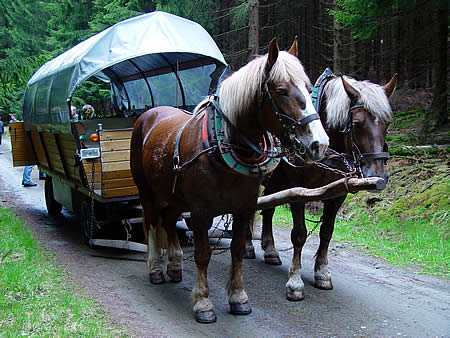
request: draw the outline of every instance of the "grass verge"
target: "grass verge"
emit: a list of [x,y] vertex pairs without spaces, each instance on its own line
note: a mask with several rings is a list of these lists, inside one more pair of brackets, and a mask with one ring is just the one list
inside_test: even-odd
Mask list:
[[[450,224],[449,220],[450,206],[450,180],[448,174],[447,153],[438,158],[434,156],[406,157],[394,157],[389,163],[390,180],[385,190],[378,194],[369,193],[364,191],[354,195],[348,195],[346,201],[338,214],[333,239],[353,243],[359,243],[355,247],[380,257],[393,264],[400,266],[411,266],[419,273],[440,275],[449,278],[450,254]],[[292,227],[292,218],[287,207],[283,206],[277,208],[274,218],[274,224],[284,227]],[[318,216],[309,213],[308,217],[318,220]],[[309,223],[307,228],[313,228],[313,224]]]
[[97,306],[93,300],[84,295],[78,288],[68,281],[65,272],[56,266],[54,260],[41,249],[29,230],[25,228],[22,221],[16,217],[7,209],[0,207],[0,336],[13,337],[26,335],[49,336],[123,336],[124,334],[120,329],[109,322],[107,317]]

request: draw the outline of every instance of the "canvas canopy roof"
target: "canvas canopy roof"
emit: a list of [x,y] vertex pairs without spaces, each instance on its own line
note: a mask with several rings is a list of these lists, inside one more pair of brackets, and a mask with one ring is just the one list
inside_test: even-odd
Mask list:
[[[187,75],[185,80],[180,78],[178,71],[209,65],[215,66],[206,70],[209,72],[223,68],[226,64],[222,54],[212,38],[199,24],[183,18],[163,12],[155,11],[120,22],[80,43],[42,66],[29,80],[24,102],[24,119],[27,126],[43,124],[60,124],[69,126],[69,109],[68,104],[77,86],[90,77],[95,76],[105,81],[111,82],[113,95],[130,108],[134,93],[128,93],[137,87],[136,80],[148,88],[149,106],[159,105],[152,90],[153,85],[147,80],[149,77],[172,73],[173,83],[178,82],[179,91],[184,103],[185,98],[184,83],[198,75]],[[135,82],[127,88],[126,82]],[[206,79],[211,83],[211,78]]]

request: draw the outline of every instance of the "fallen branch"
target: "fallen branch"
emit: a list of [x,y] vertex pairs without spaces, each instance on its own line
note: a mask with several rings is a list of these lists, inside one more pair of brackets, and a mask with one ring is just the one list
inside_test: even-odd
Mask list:
[[[317,201],[335,198],[347,194],[348,191],[345,185],[345,179],[343,178],[334,182],[319,188],[310,189],[299,187],[284,190],[270,195],[259,197],[256,210],[261,210],[275,207],[276,206],[291,202],[304,202]],[[348,187],[353,192],[364,190],[368,190],[381,189],[383,186],[383,178],[372,177],[370,178],[352,178],[348,179]]]

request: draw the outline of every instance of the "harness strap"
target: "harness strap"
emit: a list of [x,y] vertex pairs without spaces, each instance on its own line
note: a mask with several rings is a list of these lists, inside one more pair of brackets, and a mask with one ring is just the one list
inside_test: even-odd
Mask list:
[[[196,154],[193,158],[186,162],[180,165],[180,158],[179,154],[180,142],[182,134],[186,126],[192,121],[194,117],[191,117],[182,127],[177,134],[175,146],[173,158],[173,162],[174,166],[173,168],[175,176],[172,188],[172,194],[174,194],[178,176],[182,169],[187,166],[193,163],[197,159],[204,154],[216,149],[218,146],[212,146],[207,148]],[[203,118],[205,119],[207,115]]]
[[193,117],[192,117],[188,120],[187,120],[178,132],[176,137],[176,141],[175,146],[173,157],[174,171],[176,172],[180,170],[181,170],[180,164],[179,149],[181,137],[184,130],[187,125],[192,121]]
[[241,132],[229,119],[223,112],[217,102],[215,98],[211,102],[219,116],[227,123],[250,148],[257,153],[267,158],[278,158],[282,156],[279,154],[272,156],[262,151],[254,144],[244,135]]
[[378,152],[376,153],[368,153],[360,154],[360,159],[365,160],[384,159],[389,159],[390,157],[388,152]]
[[[314,120],[320,119],[320,116],[316,113],[311,114],[305,117],[300,120],[296,120],[287,115],[283,114],[279,112],[275,103],[268,89],[267,82],[265,82],[264,85],[264,89],[271,104],[275,113],[279,119],[282,124],[284,129],[286,133],[288,129],[290,129],[294,130],[296,127],[300,127],[305,125],[313,121]],[[286,123],[288,121],[289,125]]]

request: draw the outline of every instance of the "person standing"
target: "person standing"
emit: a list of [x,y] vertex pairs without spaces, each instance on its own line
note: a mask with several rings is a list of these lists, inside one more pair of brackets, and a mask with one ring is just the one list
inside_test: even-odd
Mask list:
[[[25,187],[30,187],[37,186],[37,184],[31,181],[31,174],[33,166],[34,165],[30,165],[24,167],[22,182],[22,185]],[[11,119],[9,122],[9,124],[18,122],[15,115],[13,114],[10,115]],[[11,126],[9,129],[10,135],[11,133]]]
[[79,118],[77,112],[77,110],[75,106],[71,106],[71,121],[74,122],[78,122]]
[[4,133],[4,126],[2,121],[0,119],[0,146],[2,142],[2,136]]

